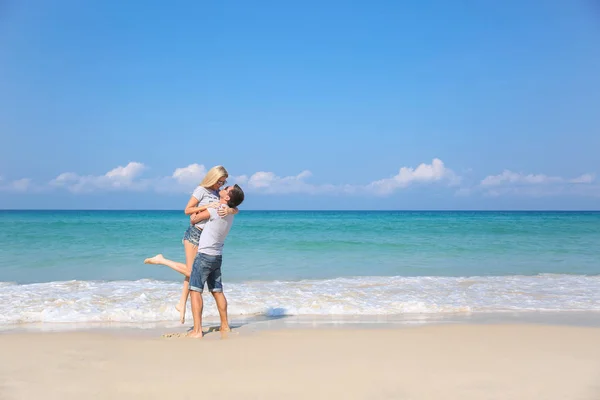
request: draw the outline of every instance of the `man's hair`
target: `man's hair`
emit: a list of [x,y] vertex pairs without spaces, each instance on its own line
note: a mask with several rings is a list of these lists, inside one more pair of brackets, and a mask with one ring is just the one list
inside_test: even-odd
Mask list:
[[227,205],[232,208],[236,208],[237,207],[243,202],[244,198],[244,193],[240,186],[239,185],[235,184],[228,194],[229,198]]

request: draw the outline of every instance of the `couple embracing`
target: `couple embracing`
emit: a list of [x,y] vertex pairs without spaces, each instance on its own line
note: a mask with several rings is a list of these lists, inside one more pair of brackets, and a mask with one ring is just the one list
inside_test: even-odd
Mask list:
[[185,323],[185,314],[188,295],[191,299],[192,311],[194,326],[188,337],[199,338],[203,337],[202,326],[202,319],[203,303],[202,294],[205,284],[213,296],[218,309],[221,323],[220,332],[226,332],[230,330],[227,314],[227,301],[224,295],[221,277],[222,251],[225,240],[232,226],[234,215],[238,213],[237,207],[244,201],[244,193],[238,185],[225,186],[228,175],[227,170],[222,166],[215,166],[209,170],[201,183],[194,191],[185,209],[185,213],[190,216],[190,224],[183,237],[183,242],[186,258],[186,264],[167,259],[160,254],[145,260],[147,264],[165,265],[185,276],[181,298],[176,307],[180,314],[181,323]]

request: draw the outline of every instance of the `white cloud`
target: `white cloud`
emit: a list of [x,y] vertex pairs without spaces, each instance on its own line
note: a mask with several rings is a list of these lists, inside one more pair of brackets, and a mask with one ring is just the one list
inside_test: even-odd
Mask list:
[[114,168],[103,175],[87,175],[83,176],[72,172],[62,173],[49,183],[50,187],[63,188],[75,193],[88,193],[96,191],[118,190],[127,191],[148,191],[152,190],[163,193],[175,193],[190,192],[199,183],[208,171],[204,165],[196,164],[191,164],[185,167],[175,169],[171,176],[140,179],[141,175],[148,168],[142,163],[130,161],[127,165]]
[[563,178],[557,177],[553,177],[542,174],[528,174],[516,173],[509,170],[504,170],[501,174],[488,176],[481,181],[481,186],[497,186],[507,184],[544,184],[556,182],[561,182]]
[[230,180],[234,183],[236,183],[240,185],[243,185],[247,183],[249,179],[247,176],[248,175],[242,175],[238,176],[230,177]]
[[[299,193],[306,193],[313,194],[329,192],[336,188],[332,185],[316,185],[305,182],[306,179],[312,176],[311,171],[305,170],[294,176],[279,177],[275,173],[262,171],[254,173],[247,181],[248,190],[260,193],[276,194]],[[247,177],[243,176],[244,180]]]
[[146,167],[141,163],[135,162],[131,162],[124,166],[120,166],[108,171],[105,175],[95,176],[91,175],[81,176],[72,172],[63,173],[49,183],[55,187],[63,187],[75,193],[91,192],[97,190],[143,190],[148,187],[147,182],[136,180]]
[[106,177],[112,179],[117,182],[130,181],[139,175],[145,168],[144,164],[136,162],[130,162],[124,167],[120,166],[110,171],[105,174]]
[[455,184],[461,180],[453,171],[447,168],[441,160],[436,158],[429,164],[422,163],[415,168],[407,167],[400,168],[399,173],[392,177],[375,181],[365,185],[348,184],[342,185],[323,184],[317,185],[305,181],[312,176],[311,172],[306,170],[294,176],[279,177],[275,173],[262,171],[254,174],[248,179],[248,189],[261,193],[300,193],[315,194],[338,193],[352,194],[367,191],[384,196],[405,188],[413,184],[422,183],[444,182],[448,184]]
[[173,179],[179,184],[185,185],[189,186],[198,185],[206,174],[207,171],[204,165],[195,164],[191,164],[186,167],[182,168],[177,168],[172,175],[172,179]]
[[11,183],[11,186],[14,191],[20,192],[24,192],[28,190],[30,186],[31,182],[31,179],[27,178],[23,178],[23,179],[16,180]]
[[[455,184],[461,180],[453,171],[447,168],[441,160],[436,158],[429,164],[422,163],[415,168],[409,167],[400,168],[399,173],[393,177],[374,181],[366,185],[346,184],[337,185],[329,184],[315,184],[308,182],[312,175],[311,171],[305,170],[295,175],[281,177],[271,171],[260,171],[250,175],[230,176],[228,180],[232,183],[243,185],[246,191],[267,194],[281,194],[298,193],[315,194],[338,193],[353,194],[368,190],[372,193],[383,195],[387,195],[416,183],[424,183],[443,182],[449,184]],[[115,190],[154,191],[164,193],[189,193],[199,184],[207,172],[207,168],[200,164],[191,164],[185,167],[175,169],[170,176],[140,179],[146,168],[144,164],[137,162],[131,162],[126,165],[117,167],[102,175],[82,175],[72,172],[62,173],[49,182],[49,186],[55,188],[63,188],[75,193],[87,193],[97,191]],[[21,182],[19,188],[25,190],[29,183]]]
[[570,183],[579,183],[584,184],[593,183],[595,180],[595,175],[590,173],[587,173],[575,178],[574,178],[570,180]]
[[[491,175],[472,185],[462,183],[462,178],[446,166],[442,160],[435,158],[429,163],[422,163],[414,167],[401,167],[396,175],[360,185],[355,183],[343,184],[311,183],[312,173],[306,169],[296,175],[280,176],[270,171],[259,171],[248,175],[230,176],[228,182],[241,184],[246,192],[261,194],[279,194],[302,193],[313,195],[322,194],[342,194],[351,195],[367,192],[374,195],[387,196],[413,185],[424,184],[435,184],[447,186],[460,185],[454,195],[463,196],[482,194],[489,196],[514,195],[544,196],[568,194],[586,196],[598,196],[600,190],[595,183],[595,174],[587,173],[571,179],[541,174],[525,174],[506,170],[497,175]],[[50,188],[63,188],[75,193],[82,193],[98,191],[153,191],[163,193],[190,193],[201,181],[208,170],[203,164],[193,164],[175,169],[171,175],[154,177],[141,177],[147,168],[143,163],[131,162],[126,165],[117,167],[101,175],[82,175],[72,172],[61,173],[47,185],[33,185],[29,178],[10,182],[0,179],[0,190],[6,191],[25,192],[38,191]]]
[[407,167],[402,167],[397,175],[390,178],[383,179],[370,183],[367,187],[380,194],[389,194],[399,189],[405,188],[416,183],[429,183],[441,181],[445,181],[449,184],[456,184],[460,182],[460,178],[451,170],[446,167],[441,159],[435,158],[431,164],[422,163],[415,168]]
[[148,189],[161,193],[191,193],[195,187],[199,184],[207,173],[207,169],[204,165],[195,163],[187,166],[186,167],[176,168],[173,173],[169,176],[155,178],[148,181]]
[[507,185],[539,185],[561,183],[591,183],[595,180],[595,176],[592,174],[584,174],[578,177],[571,179],[555,176],[550,176],[542,174],[526,174],[513,172],[509,170],[504,170],[501,174],[488,176],[481,181],[481,186],[488,187]]
[[251,187],[258,188],[265,188],[271,186],[277,181],[282,179],[278,177],[272,172],[257,172],[250,177],[249,184]]
[[531,174],[517,173],[509,170],[505,170],[500,174],[487,176],[480,183],[480,187],[485,195],[494,197],[506,195],[520,195],[536,197],[564,195],[596,196],[600,193],[597,186],[593,185],[595,179],[595,174],[587,173],[574,178],[566,178],[558,176],[550,176],[543,174]]
[[0,177],[0,191],[22,193],[32,190],[32,180],[28,178],[24,178],[12,181],[7,181],[2,177]]

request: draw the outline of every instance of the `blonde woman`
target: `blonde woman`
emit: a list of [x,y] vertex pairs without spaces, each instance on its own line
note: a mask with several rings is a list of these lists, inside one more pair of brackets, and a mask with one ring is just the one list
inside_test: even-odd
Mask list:
[[[238,214],[238,208],[220,208],[219,207],[219,189],[226,183],[228,176],[228,172],[224,167],[219,165],[210,169],[200,184],[193,192],[191,197],[186,206],[184,211],[186,215],[190,216],[190,221],[195,221],[195,215],[209,208],[218,208],[218,212],[220,216],[224,216],[228,214]],[[184,246],[187,272],[183,285],[181,297],[176,307],[180,314],[180,320],[182,324],[185,322],[185,316],[189,291],[189,277],[198,249],[199,239],[207,219],[194,223],[190,223],[190,225],[184,234],[182,241]]]

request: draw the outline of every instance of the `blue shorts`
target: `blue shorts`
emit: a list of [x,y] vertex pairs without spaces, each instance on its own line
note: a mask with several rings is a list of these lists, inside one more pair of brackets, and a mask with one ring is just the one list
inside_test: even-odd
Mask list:
[[190,290],[202,293],[206,283],[210,292],[222,292],[223,290],[221,275],[222,255],[216,255],[216,256],[198,253],[195,258],[190,276],[189,287]]
[[185,230],[184,236],[182,240],[182,242],[187,240],[189,242],[193,245],[197,247],[199,245],[199,241],[202,231],[201,229],[197,228],[193,225],[190,225],[186,231]]

